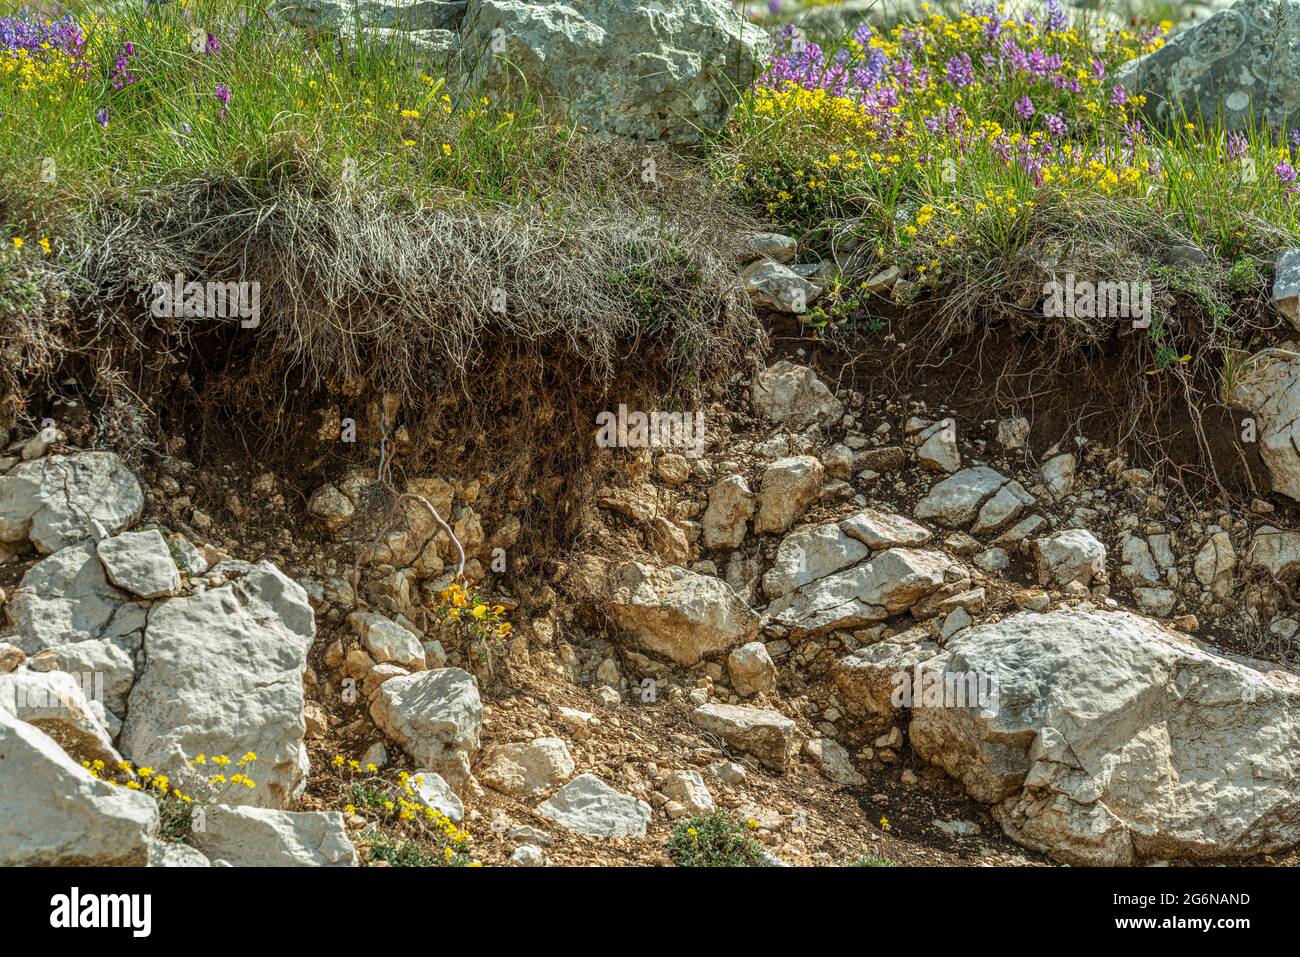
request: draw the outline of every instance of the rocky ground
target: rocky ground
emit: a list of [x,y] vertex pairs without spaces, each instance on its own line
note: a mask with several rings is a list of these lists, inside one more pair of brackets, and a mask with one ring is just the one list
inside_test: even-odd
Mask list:
[[[608,449],[617,478],[599,491],[591,535],[568,555],[516,556],[522,503],[497,501],[498,476],[447,473],[408,478],[404,487],[449,520],[450,537],[419,500],[404,500],[391,527],[373,519],[377,472],[361,466],[311,490],[247,462],[211,468],[187,461],[182,438],[136,475],[113,452],[78,450],[76,409],[35,436],[16,436],[0,464],[0,532],[6,632],[0,639],[5,750],[22,773],[5,778],[35,828],[0,830],[0,858],[9,863],[230,862],[373,863],[363,814],[344,811],[335,756],[427,777],[427,801],[473,835],[473,859],[488,864],[669,864],[666,840],[679,820],[723,807],[747,825],[775,863],[841,865],[869,856],[903,864],[1122,864],[1224,860],[1293,863],[1300,813],[1296,803],[1300,540],[1294,504],[1281,495],[1240,508],[1183,509],[1162,479],[1081,435],[1061,436],[1045,451],[1026,418],[966,422],[926,403],[832,388],[801,347],[718,390],[706,409],[704,454],[669,447]],[[132,760],[182,779],[196,754],[256,752],[256,788],[227,784],[207,800],[217,822],[180,845],[163,840],[153,799],[81,776],[80,762]],[[484,642],[445,616],[458,543],[466,553],[465,578],[512,623],[510,634]],[[899,704],[900,678],[921,673],[995,679],[996,697],[955,703],[942,695]],[[77,815],[52,814],[40,794],[51,785],[74,791]],[[370,411],[400,437],[401,410],[380,405]]]
[[[611,444],[590,427],[605,481],[588,503],[563,500],[566,475],[545,474],[524,490],[512,475],[470,472],[449,449],[437,471],[402,469],[427,410],[404,408],[396,394],[322,402],[301,435],[302,468],[268,467],[232,440],[227,455],[192,452],[193,430],[150,436],[153,451],[104,448],[95,407],[58,395],[29,410],[42,425],[0,434],[0,865],[661,865],[675,863],[672,842],[725,813],[773,865],[1181,865],[1230,862],[1293,866],[1300,854],[1300,344],[1298,251],[1279,255],[1271,304],[1284,331],[1237,366],[1223,398],[1241,417],[1243,448],[1270,486],[1244,501],[1181,483],[1178,462],[1142,468],[1094,435],[1017,415],[974,417],[940,394],[862,385],[843,347],[798,330],[752,369],[710,389],[699,410],[704,438],[642,432],[634,408]],[[832,282],[833,264],[803,260],[795,238],[759,233],[739,281],[771,330],[786,330]],[[639,136],[663,120],[644,92],[594,83],[576,115]],[[541,551],[533,525],[586,507],[591,515],[577,540]],[[861,287],[885,303],[909,280],[888,266]],[[419,32],[433,49],[452,42],[442,21]],[[569,26],[538,15],[537,33],[568,35]],[[542,71],[568,75],[565,59],[539,57]],[[629,6],[609,16],[611,31],[642,12]],[[461,27],[460,4],[429,12]],[[726,10],[714,10],[717,38],[733,28]],[[767,34],[735,26],[756,47]]]

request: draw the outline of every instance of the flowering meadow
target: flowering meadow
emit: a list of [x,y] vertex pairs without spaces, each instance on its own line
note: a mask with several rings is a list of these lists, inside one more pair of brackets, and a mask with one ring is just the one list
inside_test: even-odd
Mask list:
[[195,173],[260,171],[269,176],[288,154],[311,155],[321,173],[339,182],[364,181],[417,197],[448,188],[471,200],[511,200],[534,192],[538,171],[560,168],[572,130],[549,123],[517,96],[509,108],[450,90],[437,66],[400,43],[312,36],[272,20],[259,6],[217,0],[207,3],[140,4],[113,14],[70,14],[51,20],[23,7],[0,19],[0,182],[26,197],[36,215],[47,202],[84,203],[105,192],[118,193],[164,184]]
[[1103,246],[1119,221],[1161,238],[1193,242],[1231,263],[1244,254],[1265,255],[1296,229],[1300,198],[1295,155],[1298,140],[1262,130],[1231,134],[1191,120],[1172,130],[1152,129],[1141,116],[1142,97],[1129,95],[1114,79],[1120,63],[1163,46],[1170,22],[1118,27],[1066,13],[1056,0],[1010,13],[1001,5],[977,2],[953,17],[932,12],[884,31],[863,24],[837,45],[820,46],[786,27],[767,71],[737,109],[729,140],[715,161],[747,201],[781,227],[826,249],[857,245],[876,252],[876,265],[895,264],[924,283],[1005,258],[1024,246],[1045,221],[1092,236]]

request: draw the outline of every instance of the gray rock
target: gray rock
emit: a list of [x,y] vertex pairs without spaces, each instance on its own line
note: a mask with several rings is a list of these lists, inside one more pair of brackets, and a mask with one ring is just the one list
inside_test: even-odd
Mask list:
[[541,848],[534,845],[522,845],[511,852],[510,859],[512,865],[526,867],[535,867],[544,866],[544,854]]
[[464,815],[464,806],[459,796],[449,787],[444,779],[436,772],[428,770],[419,770],[412,774],[410,784],[414,792],[425,805],[442,814],[454,823],[459,823]]
[[18,542],[29,539],[42,554],[48,554],[94,536],[93,523],[98,522],[111,534],[125,528],[138,520],[144,504],[143,493],[136,478],[114,453],[100,451],[51,456],[18,465],[5,475],[0,475],[0,542]]
[[681,807],[681,814],[695,815],[708,813],[714,809],[714,800],[699,772],[692,769],[670,771],[659,788],[663,794]]
[[588,128],[644,141],[692,143],[723,127],[738,96],[753,77],[768,45],[765,31],[736,15],[723,0],[685,0],[653,7],[607,0],[574,0],[566,5],[520,0],[471,0],[464,20],[463,43],[470,62],[477,65],[472,80],[526,86],[533,94],[562,100],[568,116]]
[[976,518],[982,505],[996,494],[1009,480],[998,472],[985,466],[977,466],[962,470],[935,484],[917,505],[915,511],[916,517],[923,520],[932,520],[949,527],[966,526]]
[[752,401],[755,415],[774,423],[798,431],[817,423],[827,428],[840,420],[844,413],[844,406],[811,369],[783,359],[761,371],[752,384]]
[[1257,420],[1257,438],[1260,455],[1272,476],[1274,491],[1300,502],[1300,355],[1284,349],[1267,349],[1245,360],[1227,397],[1229,404],[1250,412]]
[[97,553],[109,579],[115,586],[142,598],[152,599],[176,594],[180,589],[181,581],[178,567],[165,540],[157,529],[138,532],[125,532],[97,543]]
[[5,611],[17,630],[13,643],[29,654],[71,643],[92,639],[121,637],[142,630],[146,620],[146,609],[109,583],[93,542],[86,541],[61,550],[38,562],[27,571]]
[[899,546],[913,546],[925,544],[933,537],[930,531],[903,516],[879,511],[869,508],[864,508],[838,524],[844,533],[862,543],[874,551]]
[[695,709],[691,715],[691,722],[706,731],[717,735],[733,748],[751,754],[766,766],[779,771],[784,770],[796,748],[796,725],[792,720],[776,711],[737,705],[705,704]]
[[200,851],[186,844],[163,840],[152,840],[149,846],[147,867],[209,867],[212,863]]
[[333,867],[358,865],[357,853],[347,836],[342,814],[336,811],[294,812],[256,807],[218,805],[205,806],[201,812],[201,823],[196,822],[190,838],[196,848],[210,859],[223,861],[232,866],[271,867]]
[[376,27],[404,31],[444,30],[451,31],[458,29],[465,14],[467,3],[463,0],[279,0],[272,6],[275,12],[289,22],[299,26],[320,28],[351,27],[357,23],[366,28]]
[[391,678],[383,683],[370,707],[370,713],[377,726],[401,745],[420,767],[436,771],[456,793],[461,794],[468,782],[470,765],[479,748],[483,709],[475,677],[458,668],[446,668]]
[[111,785],[96,779],[70,757],[46,734],[0,707],[0,804],[0,866],[146,866],[151,845],[159,825],[159,812],[154,799],[142,793]]
[[943,553],[893,547],[855,567],[818,580],[772,602],[765,613],[764,624],[778,625],[797,638],[833,630],[856,627],[888,618],[905,611],[944,585],[947,572],[954,567],[952,560]]
[[843,746],[828,738],[816,738],[806,743],[804,751],[832,782],[847,786],[860,786],[866,784],[866,778],[855,769],[849,754]]
[[1168,126],[1204,116],[1211,125],[1220,117],[1227,129],[1246,130],[1254,123],[1264,123],[1275,129],[1291,129],[1298,125],[1294,91],[1300,88],[1300,59],[1292,54],[1300,42],[1300,3],[1295,0],[1238,0],[1232,6],[1172,37],[1162,48],[1120,66],[1115,79],[1131,93],[1147,97],[1143,110],[1151,121]]
[[258,757],[250,772],[257,787],[232,784],[219,789],[212,798],[223,803],[279,808],[293,804],[304,790],[306,769],[303,675],[315,631],[315,619],[303,589],[267,561],[256,564],[224,563],[216,568],[241,575],[222,587],[158,602],[151,608],[143,646],[143,667],[132,690],[120,742],[123,753],[136,762],[166,771],[179,781],[195,756],[254,752]]
[[59,671],[69,673],[91,689],[93,699],[102,701],[103,706],[118,716],[125,716],[130,691],[135,679],[136,655],[142,641],[142,635],[133,635],[125,638],[105,639],[93,639],[66,644],[40,652],[28,659],[28,669],[37,672]]
[[838,523],[802,528],[786,536],[779,545],[771,567],[762,578],[764,593],[770,598],[778,598],[804,585],[860,562],[869,557],[870,548],[844,532]]
[[[73,676],[60,672],[18,671],[0,676],[0,709],[44,732],[70,756],[79,761],[103,760],[108,767],[114,767],[122,758],[114,748],[110,733],[96,713],[91,699]],[[93,683],[89,680],[87,689],[93,693]]]
[[1293,248],[1280,251],[1277,257],[1274,284],[1272,290],[1272,301],[1282,315],[1286,317],[1296,329],[1300,331],[1300,249]]
[[934,471],[952,474],[961,469],[961,458],[957,443],[956,421],[951,418],[947,418],[929,427],[918,436],[919,444],[917,452],[917,460],[924,466]]
[[1046,585],[1064,586],[1077,581],[1086,586],[1105,575],[1106,547],[1085,529],[1068,529],[1034,541],[1034,551],[1037,563],[1039,584]]
[[548,800],[538,806],[537,811],[543,817],[566,829],[597,837],[633,837],[644,838],[651,814],[650,806],[645,802],[617,791],[593,774],[582,774],[573,779]]
[[1133,614],[1063,610],[1044,615],[1027,612],[961,633],[946,644],[944,668],[948,673],[989,675],[997,679],[997,708],[917,707],[908,732],[914,751],[961,782],[970,796],[989,805],[1011,838],[1074,865],[1125,865],[1152,859],[1209,859],[1266,853],[1294,845],[1300,838],[1300,681],[1279,671],[1264,674],[1193,646],[1184,638]]
[[747,293],[756,305],[787,314],[802,314],[821,293],[821,286],[801,276],[791,268],[771,260],[761,260],[752,264],[742,272],[741,279]]
[[770,232],[750,233],[740,239],[740,255],[750,259],[767,258],[783,264],[788,264],[794,261],[797,254],[798,244],[796,239],[787,235]]

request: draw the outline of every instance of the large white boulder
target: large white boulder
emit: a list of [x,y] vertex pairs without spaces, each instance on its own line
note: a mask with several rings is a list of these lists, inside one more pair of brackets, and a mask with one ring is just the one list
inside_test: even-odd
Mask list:
[[325,867],[358,866],[357,852],[348,838],[342,814],[336,811],[293,812],[259,807],[212,805],[201,810],[201,826],[192,827],[191,842],[210,860],[236,866],[271,867]]
[[93,542],[86,541],[60,550],[38,562],[28,569],[5,610],[16,629],[15,644],[29,654],[71,643],[94,639],[114,639],[141,631],[146,621],[146,610],[143,604],[131,601],[131,596],[109,583]]
[[0,866],[143,866],[148,863],[150,847],[159,826],[159,813],[155,801],[146,794],[110,785],[93,777],[43,732],[0,708],[0,841]]
[[1263,673],[1199,648],[1175,633],[1132,614],[1061,610],[1046,615],[1027,612],[960,632],[925,666],[952,676],[989,675],[996,681],[995,706],[916,707],[909,732],[914,751],[958,779],[973,798],[990,804],[1010,837],[1070,864],[1123,865],[1146,859],[1205,859],[1247,856],[1279,850],[1300,842],[1300,679],[1281,672]]
[[143,492],[135,476],[113,452],[93,451],[50,456],[22,463],[0,477],[0,542],[19,542],[29,539],[42,554],[48,554],[94,536],[96,521],[111,534],[128,527],[139,518],[144,504]]
[[306,769],[303,675],[315,631],[314,615],[304,590],[267,561],[255,565],[224,563],[213,570],[238,575],[232,582],[194,595],[159,601],[151,607],[143,646],[143,667],[132,690],[119,745],[128,758],[181,778],[190,760],[200,755],[256,753],[251,772],[256,788],[228,784],[212,797],[223,803],[279,808],[293,805],[304,790]]
[[483,710],[476,679],[460,668],[444,668],[391,678],[381,685],[371,704],[370,713],[377,726],[401,745],[419,767],[436,771],[457,794],[462,794],[469,779],[470,765],[479,748]]

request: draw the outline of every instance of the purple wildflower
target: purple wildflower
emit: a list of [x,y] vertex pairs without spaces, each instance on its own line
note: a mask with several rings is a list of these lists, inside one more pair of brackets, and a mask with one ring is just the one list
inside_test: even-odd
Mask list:
[[1225,146],[1225,152],[1228,160],[1239,160],[1246,155],[1248,145],[1246,136],[1240,132],[1232,132],[1227,135]]
[[963,53],[949,60],[946,65],[946,81],[955,88],[961,88],[973,85],[975,81],[971,60],[969,54]]
[[103,107],[96,113],[95,118],[98,123],[107,130],[110,112],[108,107]]
[[1288,162],[1283,161],[1277,164],[1273,170],[1283,184],[1290,184],[1296,181],[1297,177],[1297,170]]
[[1044,123],[1049,134],[1053,138],[1059,138],[1065,134],[1066,130],[1066,125],[1063,119],[1057,114],[1054,113],[1044,114]]
[[1023,120],[1027,120],[1034,115],[1036,111],[1032,100],[1028,95],[1024,95],[1015,103],[1015,110],[1018,116]]

